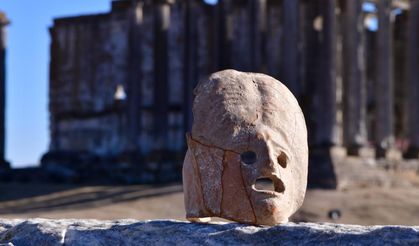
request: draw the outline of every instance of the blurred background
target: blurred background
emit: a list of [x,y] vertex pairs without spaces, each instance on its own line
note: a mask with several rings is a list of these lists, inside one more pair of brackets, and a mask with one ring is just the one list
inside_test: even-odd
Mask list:
[[192,124],[193,89],[199,80],[213,72],[231,68],[243,71],[266,73],[280,80],[293,92],[304,112],[308,129],[310,150],[309,189],[302,209],[293,217],[293,221],[331,221],[341,223],[419,225],[419,0],[161,0],[157,1],[141,0],[42,0],[30,2],[3,0],[0,6],[0,217],[13,218],[44,217],[48,218],[147,219],[165,218],[184,219],[181,169],[186,147],[185,136]]

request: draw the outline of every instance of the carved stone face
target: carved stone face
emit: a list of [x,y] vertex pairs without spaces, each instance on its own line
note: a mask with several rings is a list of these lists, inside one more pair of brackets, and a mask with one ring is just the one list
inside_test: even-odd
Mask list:
[[[233,70],[226,70],[212,74],[207,80],[200,82],[195,90],[195,98],[193,106],[194,121],[191,134],[187,136],[188,146],[183,169],[183,181],[187,218],[192,221],[201,221],[206,217],[219,217],[245,223],[264,225],[273,225],[285,222],[302,204],[306,189],[308,161],[307,135],[304,117],[296,100],[290,91],[278,81],[266,75],[253,73],[244,73]],[[271,183],[272,189],[259,187],[260,179]]]

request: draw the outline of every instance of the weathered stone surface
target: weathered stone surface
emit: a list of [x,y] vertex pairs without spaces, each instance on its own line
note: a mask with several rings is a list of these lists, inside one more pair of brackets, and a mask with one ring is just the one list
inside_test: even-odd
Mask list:
[[[183,177],[187,218],[193,222],[197,218],[220,217],[243,223],[262,225],[272,225],[287,222],[289,217],[301,206],[306,191],[308,158],[307,133],[304,117],[295,97],[281,82],[265,74],[240,72],[235,70],[225,70],[213,74],[199,83],[195,90],[195,99],[193,105],[194,120],[191,134],[188,134],[188,153],[185,159]],[[269,187],[261,185],[262,181],[271,185]]]
[[201,183],[206,185],[202,185],[202,192],[206,195],[203,198],[206,207],[214,214],[219,214],[221,210],[222,192],[222,187],[221,183],[223,166],[223,161],[224,151],[218,148],[212,148],[208,146],[203,146],[191,139],[187,141],[189,146],[195,146],[191,148],[194,161],[201,164],[197,165]]
[[77,220],[55,220],[34,219],[30,220],[0,220],[0,245],[22,245],[26,246],[37,245],[64,245],[68,246],[75,245],[314,245],[419,245],[419,227],[385,226],[373,226],[369,227],[353,225],[303,223],[299,224],[291,223],[273,227],[264,227],[248,226],[234,223],[218,224],[196,224],[172,220],[150,221],[123,220],[117,221]]

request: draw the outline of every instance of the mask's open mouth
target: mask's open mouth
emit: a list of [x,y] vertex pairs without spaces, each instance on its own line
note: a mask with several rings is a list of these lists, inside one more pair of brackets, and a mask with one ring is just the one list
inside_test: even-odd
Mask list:
[[271,193],[275,192],[278,193],[282,193],[285,191],[285,187],[283,183],[279,178],[273,177],[274,178],[266,177],[261,177],[256,180],[254,185],[253,187],[256,191],[263,192]]

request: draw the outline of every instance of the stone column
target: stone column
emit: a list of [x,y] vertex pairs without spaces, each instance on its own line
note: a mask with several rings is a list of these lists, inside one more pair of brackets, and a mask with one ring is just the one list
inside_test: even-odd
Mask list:
[[343,133],[344,143],[347,149],[348,154],[358,155],[361,148],[367,145],[366,110],[366,82],[365,65],[363,31],[362,0],[348,0],[343,2],[343,28],[342,32],[343,36],[343,120]]
[[58,43],[58,36],[56,27],[50,27],[49,31],[50,35],[50,46],[49,53],[50,51],[49,74],[49,93],[48,98],[49,102],[50,124],[50,137],[49,152],[54,151],[60,150],[60,134],[58,120],[58,116],[55,111],[56,106],[52,103],[53,99],[53,95],[55,88],[55,84],[57,84],[60,64],[60,51]]
[[419,0],[410,0],[410,11],[408,16],[407,45],[406,51],[408,75],[408,83],[407,87],[408,103],[407,107],[408,127],[407,132],[410,145],[405,157],[418,158],[419,148],[419,69],[419,20]]
[[220,0],[217,5],[218,10],[217,11],[217,17],[216,17],[218,25],[218,60],[219,70],[232,68],[232,58],[233,32],[233,19],[232,10],[234,2],[230,0]]
[[257,72],[261,72],[266,73],[267,69],[266,59],[267,59],[266,53],[267,31],[267,0],[258,0],[254,1],[249,1],[250,12],[251,16],[251,38],[250,36],[251,44],[251,67],[252,71]]
[[299,74],[298,48],[299,40],[299,0],[283,0],[282,11],[283,22],[282,23],[282,34],[281,60],[280,75],[279,80],[285,84],[298,99],[301,92],[300,90],[299,79],[298,73]]
[[5,159],[5,118],[6,84],[6,60],[5,62],[6,56],[6,27],[9,23],[9,22],[4,13],[0,11],[0,169],[10,167]]
[[376,152],[376,157],[385,157],[388,150],[392,149],[394,145],[394,95],[392,65],[393,54],[392,53],[392,37],[393,39],[391,23],[391,0],[381,0],[377,2],[378,22],[379,27],[378,29],[376,41],[376,66],[375,87],[376,97],[375,105],[376,119],[375,130]]
[[165,149],[168,129],[168,88],[169,90],[168,81],[169,68],[168,49],[168,30],[170,26],[171,0],[160,0],[155,2],[154,11],[155,16],[154,29],[154,121],[155,149]]
[[185,132],[190,132],[192,125],[192,116],[193,90],[197,79],[196,72],[196,61],[195,59],[197,50],[196,39],[196,33],[194,13],[193,11],[194,7],[194,1],[188,0],[184,0],[185,18],[184,24],[185,30],[185,38],[184,73],[185,86],[184,89],[184,129]]
[[325,0],[319,4],[320,10],[320,15],[322,19],[322,26],[319,34],[320,36],[319,44],[320,54],[317,61],[319,73],[317,86],[316,87],[316,95],[318,104],[315,106],[318,108],[316,116],[317,120],[316,137],[315,141],[316,145],[326,146],[330,147],[340,144],[339,136],[340,134],[340,130],[337,121],[337,114],[338,110],[337,99],[337,84],[338,80],[337,67],[338,62],[340,62],[337,56],[337,44],[338,38],[337,33],[336,0]]
[[128,151],[135,151],[139,150],[139,146],[138,141],[140,129],[141,103],[142,62],[141,42],[142,44],[141,34],[143,30],[142,23],[143,25],[143,2],[133,0],[130,11],[129,50],[129,59],[130,67],[127,92],[127,126],[125,132],[128,144]]
[[309,177],[309,186],[313,187],[336,188],[337,184],[335,169],[336,160],[334,158],[335,154],[338,149],[334,147],[341,144],[340,137],[340,127],[337,120],[338,104],[337,92],[338,88],[338,65],[340,61],[338,49],[338,39],[339,35],[337,13],[337,2],[334,0],[319,0],[305,2],[306,22],[306,30],[304,34],[307,43],[305,49],[308,54],[305,54],[306,64],[306,72],[307,82],[305,96],[312,97],[308,110],[310,115],[314,115],[312,122],[311,128],[313,132],[310,136],[310,141],[311,149],[310,154]]
[[316,96],[314,92],[316,89],[319,71],[318,67],[319,67],[318,59],[319,53],[319,31],[315,28],[314,23],[315,19],[319,16],[318,4],[319,4],[317,0],[311,1],[302,1],[301,7],[302,9],[302,27],[300,32],[300,36],[302,41],[302,58],[301,63],[303,64],[302,71],[303,92],[299,102],[306,117],[306,122],[308,130],[308,138],[310,147],[319,145],[317,135],[317,115],[316,111],[319,107],[316,107]]

